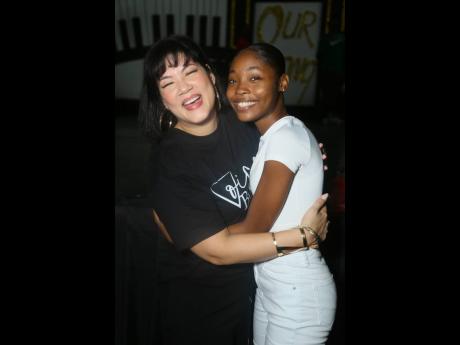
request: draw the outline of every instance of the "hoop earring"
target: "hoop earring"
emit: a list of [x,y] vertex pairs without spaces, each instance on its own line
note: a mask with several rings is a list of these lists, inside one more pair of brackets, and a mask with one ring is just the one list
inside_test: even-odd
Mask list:
[[159,127],[161,131],[162,125],[162,124],[164,116],[164,112],[160,115],[159,122]]
[[[162,126],[164,121],[163,121],[165,117],[168,112],[168,111],[166,108],[163,113],[160,116],[159,123],[160,129],[164,128]],[[170,129],[173,125],[173,116],[171,113],[169,116],[168,126],[167,129]]]
[[218,104],[218,111],[220,111],[222,107],[221,108],[221,103],[219,93],[216,87],[214,85],[217,100]]

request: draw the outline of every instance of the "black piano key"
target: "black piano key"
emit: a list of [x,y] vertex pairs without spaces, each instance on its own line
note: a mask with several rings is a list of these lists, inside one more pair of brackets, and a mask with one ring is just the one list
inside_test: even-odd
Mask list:
[[135,44],[137,49],[141,49],[143,47],[142,36],[140,18],[138,17],[133,17],[132,19],[132,23],[134,31]]
[[201,17],[200,15],[200,20],[199,39],[199,44],[202,46],[207,46],[206,40],[207,34],[207,16],[202,15]]
[[169,14],[166,16],[167,36],[174,34],[174,16],[172,14]]
[[127,24],[125,19],[121,19],[120,21],[119,19],[120,32],[123,50],[128,50],[130,49],[129,42],[127,27]]
[[221,18],[219,17],[213,17],[213,21],[212,38],[212,46],[217,47],[219,46],[220,38],[220,28]]
[[152,22],[153,38],[153,42],[155,42],[159,40],[161,36],[160,35],[160,19],[159,15],[155,14],[156,15],[152,15]]
[[186,35],[193,39],[194,35],[194,16],[192,15],[187,15],[186,18]]

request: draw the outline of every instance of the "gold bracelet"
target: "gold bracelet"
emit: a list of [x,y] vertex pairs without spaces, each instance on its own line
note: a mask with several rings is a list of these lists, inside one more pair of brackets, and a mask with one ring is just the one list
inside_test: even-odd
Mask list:
[[315,230],[309,226],[306,227],[306,228],[316,239],[318,245],[322,242],[321,239]]
[[277,252],[277,256],[280,257],[285,255],[280,247],[278,247],[274,232],[271,232],[273,242],[276,248]]
[[303,247],[308,249],[309,249],[308,243],[307,241],[305,232],[303,227],[300,227],[299,230],[301,234],[303,242]]
[[277,251],[277,256],[280,257],[288,254],[292,254],[306,249],[307,250],[309,249],[306,238],[305,233],[303,233],[304,239],[304,243],[305,247],[301,248],[297,247],[290,247],[278,246],[275,236],[275,232],[271,232],[272,236],[272,239]]

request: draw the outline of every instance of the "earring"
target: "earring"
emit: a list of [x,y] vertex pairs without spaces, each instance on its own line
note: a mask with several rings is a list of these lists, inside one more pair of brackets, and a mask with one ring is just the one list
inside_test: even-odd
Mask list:
[[214,86],[216,96],[218,104],[218,110],[221,110],[221,105],[219,93],[217,90],[216,86]]
[[[162,128],[163,121],[168,111],[166,108],[163,113],[160,116],[159,122],[160,128],[161,130]],[[169,130],[172,126],[173,124],[173,115],[170,112],[169,116],[168,127]]]
[[221,106],[220,97],[218,93],[216,93],[218,104],[218,110],[221,110]]
[[159,121],[159,127],[161,131],[163,119],[164,118],[164,114],[163,112],[160,116]]

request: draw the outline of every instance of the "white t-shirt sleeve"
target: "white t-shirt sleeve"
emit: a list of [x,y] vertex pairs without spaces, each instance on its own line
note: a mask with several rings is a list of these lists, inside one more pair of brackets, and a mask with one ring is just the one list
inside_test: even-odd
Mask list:
[[270,160],[278,161],[287,166],[293,173],[297,172],[301,165],[307,164],[311,156],[311,145],[309,135],[304,129],[297,127],[283,127],[271,135],[267,144],[267,149],[265,157],[265,161]]

